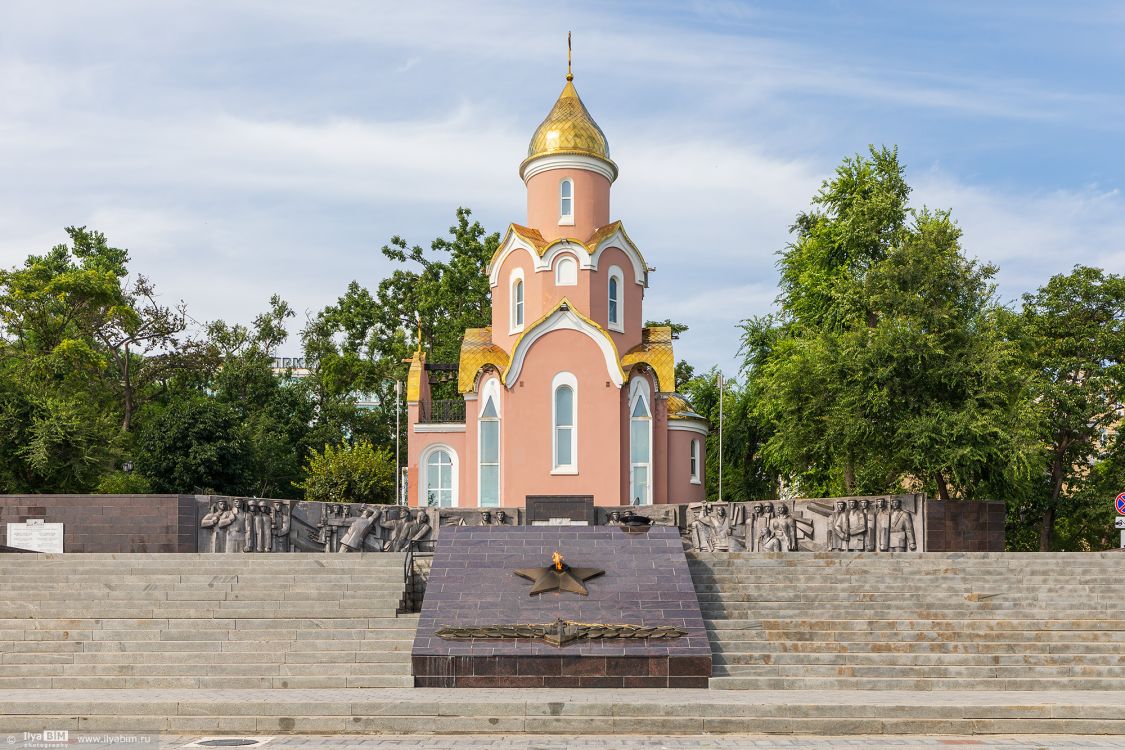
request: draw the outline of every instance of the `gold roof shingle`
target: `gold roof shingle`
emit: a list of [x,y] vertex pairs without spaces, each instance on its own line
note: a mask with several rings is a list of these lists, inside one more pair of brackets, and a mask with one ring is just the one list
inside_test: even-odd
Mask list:
[[500,373],[504,373],[509,363],[509,355],[501,348],[492,343],[491,327],[466,329],[461,347],[458,371],[458,392],[467,393],[474,391],[476,377],[480,370],[487,365],[492,365]]
[[546,155],[557,154],[573,154],[594,157],[611,163],[607,137],[588,112],[569,77],[554,106],[533,134],[529,144],[527,161]]
[[706,418],[696,412],[684,396],[674,393],[667,398],[667,411],[669,419],[678,420],[694,419],[706,421]]
[[651,367],[656,376],[658,389],[662,393],[670,393],[675,391],[675,362],[672,341],[672,328],[665,326],[655,326],[642,329],[642,342],[621,357],[621,368],[627,372],[634,365],[643,363]]

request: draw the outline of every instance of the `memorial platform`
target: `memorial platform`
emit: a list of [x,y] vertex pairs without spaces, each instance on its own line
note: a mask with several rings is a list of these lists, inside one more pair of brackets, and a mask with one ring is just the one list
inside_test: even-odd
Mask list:
[[[706,687],[711,673],[711,649],[678,529],[658,526],[635,533],[618,527],[464,527],[447,529],[437,542],[412,654],[416,687]],[[487,629],[549,624],[564,621],[575,639],[560,646],[538,636],[448,638],[440,634],[450,631],[487,633]],[[554,553],[561,554],[557,578],[573,580],[588,593],[558,588],[554,579],[543,585],[550,589],[533,594],[538,584],[522,576],[552,576]],[[660,637],[629,637],[659,631],[660,627],[674,629],[675,635]]]

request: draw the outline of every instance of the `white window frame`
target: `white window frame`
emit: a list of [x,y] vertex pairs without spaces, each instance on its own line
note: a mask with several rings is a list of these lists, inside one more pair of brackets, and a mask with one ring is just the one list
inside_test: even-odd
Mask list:
[[[607,325],[608,329],[619,332],[624,332],[624,302],[625,290],[623,270],[615,265],[609,268],[607,283]],[[611,293],[612,283],[615,279],[617,283],[617,294],[616,305],[617,317],[616,321],[610,317],[611,305],[613,298]]]
[[[524,330],[526,318],[526,283],[524,277],[524,272],[522,268],[518,267],[511,272],[509,279],[509,292],[510,334],[518,334]],[[521,298],[517,306],[516,293],[517,283],[521,290]]]
[[[555,264],[554,277],[556,286],[576,286],[578,282],[579,264],[577,258],[567,253],[560,255]],[[572,265],[574,270],[573,281],[565,281],[561,279],[561,274],[564,263]]]
[[[653,481],[653,456],[654,452],[653,439],[653,411],[648,382],[642,377],[638,377],[632,381],[628,405],[629,411],[629,437],[630,441],[629,450],[629,482],[630,490],[629,501],[632,505],[638,497],[634,480],[635,469],[643,467],[647,468],[646,497],[639,497],[640,505],[652,505]],[[634,420],[646,420],[648,433],[648,461],[643,463],[634,463],[633,459],[632,430]],[[638,400],[643,400],[648,417],[634,417],[633,412]]]
[[701,484],[700,471],[700,441],[694,438],[690,441],[689,454],[690,482],[693,484]]
[[[502,503],[502,476],[501,472],[502,460],[501,407],[499,385],[495,378],[490,378],[480,391],[478,416],[477,445],[478,470],[477,475],[477,493],[478,507],[500,507]],[[495,421],[497,425],[497,460],[495,465],[497,469],[497,501],[495,505],[485,505],[483,501],[482,487],[483,470],[485,465],[482,460],[483,452],[483,435],[482,424],[487,421]],[[490,398],[494,405],[497,415],[495,419],[482,417]]]
[[451,502],[450,506],[432,506],[436,507],[459,507],[459,460],[457,452],[449,445],[441,443],[436,443],[426,447],[420,458],[419,469],[420,476],[419,481],[420,492],[419,497],[419,507],[428,507],[429,481],[429,461],[434,454],[440,451],[444,451],[449,455],[451,463],[451,481],[450,496]]
[[[551,475],[578,475],[578,426],[579,399],[578,382],[576,376],[569,372],[560,372],[553,377],[550,396],[552,408]],[[573,396],[572,401],[572,423],[570,427],[571,464],[562,465],[557,463],[558,453],[558,436],[559,430],[557,410],[557,392],[559,388],[564,386],[571,387]]]
[[[575,193],[574,182],[570,177],[560,180],[559,187],[559,217],[558,225],[563,226],[573,226],[575,222]],[[564,196],[564,189],[569,186],[570,196]],[[566,201],[569,201],[569,212],[565,211],[566,205]]]

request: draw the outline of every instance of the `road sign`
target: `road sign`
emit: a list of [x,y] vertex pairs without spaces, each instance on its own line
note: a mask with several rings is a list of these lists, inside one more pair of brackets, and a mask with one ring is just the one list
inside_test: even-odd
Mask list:
[[1115,528],[1118,529],[1125,530],[1125,516],[1115,518]]
[[1115,500],[1115,504],[1116,510],[1119,515],[1125,515],[1125,491],[1117,496]]

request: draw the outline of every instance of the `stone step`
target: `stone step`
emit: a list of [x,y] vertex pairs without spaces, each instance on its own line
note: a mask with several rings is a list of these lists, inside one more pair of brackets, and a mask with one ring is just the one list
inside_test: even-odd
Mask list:
[[865,679],[910,678],[966,679],[987,681],[993,679],[1064,679],[1068,678],[1121,679],[1125,687],[1125,667],[1115,666],[1066,665],[1062,666],[1000,665],[971,666],[957,665],[858,665],[775,664],[771,665],[725,665],[720,671],[732,676],[747,677],[816,678],[861,678]]
[[852,642],[833,641],[825,642],[781,642],[754,640],[739,640],[731,638],[711,639],[713,654],[821,654],[1011,654],[1019,655],[1048,654],[1066,655],[1071,654],[1117,654],[1123,651],[1119,642],[1088,643],[1000,642],[980,642],[972,643],[941,641],[918,642],[912,641],[888,643],[880,641]]
[[1100,619],[1112,622],[1125,622],[1125,610],[1107,609],[1078,609],[1074,610],[984,607],[972,609],[951,608],[947,609],[929,608],[924,609],[902,608],[887,609],[857,608],[829,608],[823,607],[792,609],[773,607],[717,607],[713,605],[701,605],[701,613],[709,619],[749,619],[768,618],[772,620],[805,620],[818,616],[828,619],[845,619],[850,615],[860,615],[866,620],[897,620],[914,617],[945,620],[978,619],[987,620],[1001,618],[1010,620],[1049,619]]
[[814,678],[794,677],[755,677],[727,676],[719,674],[710,679],[710,689],[742,690],[833,690],[908,691],[966,690],[995,691],[1125,691],[1125,679],[1064,677],[1052,678],[1039,677],[1031,678],[857,678],[835,677]]
[[849,666],[899,666],[920,667],[924,666],[975,667],[1000,666],[1038,666],[1042,667],[1101,666],[1125,667],[1125,654],[975,654],[941,653],[904,654],[896,653],[856,653],[842,654],[829,652],[799,653],[733,653],[715,652],[713,656],[713,664],[730,668],[737,666],[798,665],[810,665],[844,667]]
[[312,675],[253,677],[223,676],[189,676],[169,677],[147,676],[88,676],[0,677],[0,689],[32,690],[37,689],[63,690],[68,689],[95,690],[150,689],[237,689],[241,690],[294,689],[372,688],[386,687],[413,688],[413,677],[377,675]]
[[116,652],[143,653],[157,653],[190,652],[203,654],[212,653],[240,653],[263,654],[267,652],[319,651],[362,651],[372,653],[410,652],[414,637],[413,631],[403,631],[401,635],[382,637],[377,635],[364,638],[364,631],[348,631],[356,633],[359,637],[333,639],[239,640],[112,640],[108,641],[90,640],[0,640],[0,662],[17,663],[10,658],[28,654],[59,654]]
[[[958,735],[1032,733],[1104,734],[1125,732],[1125,707],[1116,693],[986,693],[950,691],[935,693],[773,691],[733,693],[720,690],[622,690],[604,691],[483,689],[469,690],[324,689],[312,694],[270,689],[246,693],[232,689],[93,692],[57,690],[45,701],[42,692],[9,690],[0,695],[0,732],[24,731],[28,725],[61,729],[99,731],[158,731],[170,734],[212,735],[361,734],[474,734],[675,735],[788,733],[832,735],[919,734]],[[448,737],[450,748],[467,743]]]
[[83,665],[135,665],[142,666],[169,665],[203,665],[235,664],[247,668],[258,665],[299,664],[307,665],[348,664],[391,664],[410,663],[409,649],[389,650],[373,647],[369,650],[350,650],[328,649],[323,650],[293,649],[263,652],[231,651],[119,651],[115,650],[97,651],[56,652],[52,653],[12,651],[0,654],[0,662],[5,673],[12,665],[48,665],[52,664]]

